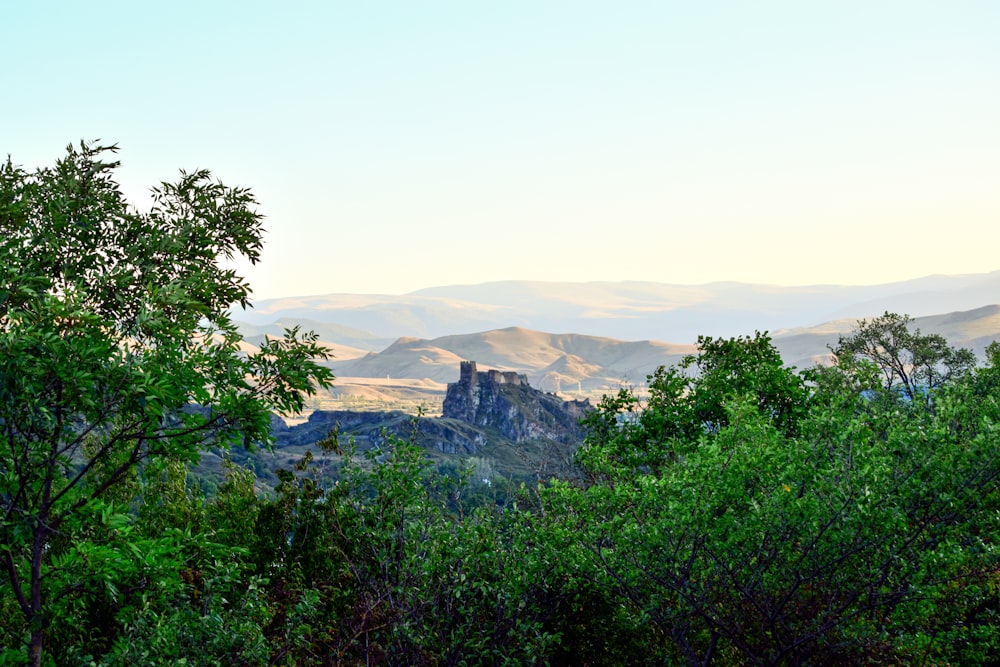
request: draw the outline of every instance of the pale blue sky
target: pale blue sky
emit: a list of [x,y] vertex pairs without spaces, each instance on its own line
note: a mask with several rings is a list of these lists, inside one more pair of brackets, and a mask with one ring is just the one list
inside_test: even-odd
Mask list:
[[28,168],[53,162],[67,143],[95,137],[120,143],[125,190],[139,200],[153,183],[174,178],[178,168],[208,167],[227,184],[249,186],[259,197],[268,227],[263,263],[247,272],[258,298],[347,291],[401,293],[429,286],[508,279],[563,280],[644,280],[688,284],[725,280],[785,284],[889,282],[934,273],[970,273],[1000,270],[1000,2],[542,2],[138,2],[13,0],[0,7],[0,40],[6,61],[0,79],[0,151]]

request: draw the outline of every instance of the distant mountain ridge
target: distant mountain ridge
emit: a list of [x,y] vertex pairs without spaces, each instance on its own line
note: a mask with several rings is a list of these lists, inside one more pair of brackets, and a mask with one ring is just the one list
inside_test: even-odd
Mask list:
[[412,379],[430,391],[442,393],[464,360],[475,360],[484,366],[526,375],[533,386],[551,392],[596,391],[626,383],[639,383],[660,364],[673,364],[692,352],[698,335],[726,337],[768,330],[786,363],[803,369],[827,359],[839,336],[852,330],[857,320],[891,311],[912,315],[923,332],[943,334],[953,345],[970,347],[979,355],[1000,333],[1000,271],[957,276],[934,276],[883,285],[782,287],[728,283],[688,286],[630,282],[569,283],[514,281],[432,288],[405,295],[330,295],[261,301],[254,310],[237,313],[235,318],[251,320],[241,326],[248,344],[259,344],[264,335],[280,335],[283,329],[296,325],[315,330],[335,354],[330,364],[343,386],[353,377],[363,384],[380,378],[379,392],[399,392],[389,382]]
[[546,391],[601,388],[625,381],[640,381],[659,364],[675,363],[695,350],[694,345],[678,345],[655,341],[626,341],[576,334],[553,334],[514,327],[505,329],[428,339],[402,338],[381,352],[343,361],[333,360],[331,366],[339,377],[382,378],[386,377],[428,379],[444,383],[457,375],[462,361],[475,360],[482,366],[526,375],[533,386]]
[[[445,383],[457,373],[463,360],[475,360],[487,367],[524,374],[533,386],[546,391],[566,393],[610,388],[625,383],[640,384],[657,366],[676,364],[686,355],[697,351],[694,344],[675,344],[658,341],[628,341],[577,334],[554,334],[512,327],[505,329],[427,339],[406,338],[398,340],[381,352],[353,359],[333,360],[331,366],[338,377],[369,378],[413,378]],[[989,343],[1000,338],[1000,305],[995,304],[971,310],[917,318],[913,324],[923,332],[943,334],[952,345],[970,348],[980,356]],[[804,369],[829,360],[829,348],[836,345],[840,336],[854,330],[857,320],[850,317],[811,327],[782,330],[770,333],[786,364]]]
[[235,318],[257,327],[278,321],[312,321],[318,325],[333,324],[354,330],[353,342],[338,341],[362,349],[381,349],[363,341],[412,337],[427,339],[514,327],[538,331],[566,332],[625,340],[663,340],[692,344],[699,335],[728,336],[816,325],[829,321],[874,316],[886,311],[905,313],[915,317],[970,310],[1000,302],[1000,270],[991,273],[950,276],[938,275],[872,286],[817,285],[792,287],[724,282],[690,286],[645,282],[590,282],[584,283],[516,281],[434,287],[402,295],[335,294],[262,300],[252,310],[236,312]]

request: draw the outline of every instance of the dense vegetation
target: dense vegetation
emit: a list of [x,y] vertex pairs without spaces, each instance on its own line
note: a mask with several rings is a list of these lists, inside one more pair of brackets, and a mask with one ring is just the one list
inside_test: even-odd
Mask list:
[[[44,209],[27,209],[44,199],[27,192],[108,174],[87,146],[56,167],[80,171],[32,178],[9,165],[0,175],[5,287],[0,297],[0,427],[0,553],[6,570],[0,593],[0,662],[64,665],[277,665],[994,664],[1000,660],[998,538],[1000,534],[1000,345],[994,343],[978,369],[971,354],[909,327],[907,318],[886,313],[839,341],[833,365],[798,372],[784,366],[767,335],[699,341],[699,353],[652,376],[645,400],[626,390],[606,398],[586,420],[588,436],[577,454],[577,474],[518,489],[491,489],[434,468],[420,448],[400,438],[358,456],[332,437],[318,447],[341,457],[336,482],[316,459],[284,471],[270,495],[257,494],[252,471],[233,465],[213,496],[188,480],[190,462],[204,446],[266,440],[266,409],[295,409],[299,392],[331,380],[310,360],[324,352],[307,338],[276,341],[262,357],[241,357],[221,306],[246,287],[213,264],[219,244],[160,275],[163,253],[146,262],[138,235],[127,238],[136,255],[122,260],[107,247],[88,256],[88,270],[73,269],[53,243],[93,224],[49,214],[80,197],[77,190],[47,194]],[[193,191],[144,233],[152,244],[171,242],[171,257],[193,243],[212,245],[256,220],[230,216],[224,230],[202,211],[227,199],[198,176]],[[108,280],[142,286],[111,303]],[[124,213],[98,208],[86,221]],[[253,230],[240,253],[255,247]],[[99,191],[118,201],[111,185]]]
[[[74,616],[89,587],[115,581],[111,571],[124,567],[120,549],[134,550],[129,507],[142,490],[136,473],[196,460],[203,446],[263,442],[270,437],[271,411],[297,411],[303,407],[303,394],[330,384],[331,372],[315,362],[326,354],[313,335],[300,336],[296,329],[263,344],[257,354],[241,354],[240,337],[227,312],[232,303],[248,304],[250,290],[244,279],[219,263],[239,257],[256,263],[261,247],[262,222],[250,192],[211,181],[208,171],[182,173],[178,181],[153,188],[151,209],[142,213],[127,204],[113,176],[118,163],[104,161],[116,148],[83,144],[50,167],[30,173],[8,161],[0,167],[0,556],[6,581],[3,590],[4,645],[20,652],[23,633],[30,665],[41,665],[46,637],[66,622],[96,633]],[[92,568],[97,579],[81,580],[77,576]]]

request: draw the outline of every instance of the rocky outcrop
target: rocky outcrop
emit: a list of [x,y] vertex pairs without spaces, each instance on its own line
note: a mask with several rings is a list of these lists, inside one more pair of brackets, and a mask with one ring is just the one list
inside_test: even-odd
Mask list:
[[310,445],[325,438],[336,429],[343,436],[353,436],[369,446],[379,446],[388,435],[408,440],[415,432],[417,443],[445,454],[472,455],[479,453],[492,436],[514,443],[541,440],[570,444],[582,441],[583,435],[578,420],[591,407],[588,401],[566,401],[530,387],[524,375],[494,370],[479,373],[474,362],[462,362],[459,381],[448,385],[442,417],[413,420],[412,416],[398,411],[380,412],[337,411],[316,410],[305,423],[287,426],[279,418],[271,425],[276,447]]
[[[414,422],[412,416],[398,411],[380,412],[332,411],[318,410],[311,414],[307,422],[275,431],[276,447],[313,444],[325,438],[336,429],[343,436],[352,436],[369,446],[377,446],[383,443],[388,435],[407,440],[414,432]],[[469,425],[453,420],[426,418],[416,421],[416,438],[421,445],[447,454],[472,455],[480,451],[487,441],[485,434]]]
[[317,410],[311,414],[306,422],[292,426],[283,431],[274,434],[278,447],[312,444],[327,437],[335,428],[345,435],[351,435],[372,442],[376,441],[383,428],[398,427],[409,418],[406,414],[397,411],[385,412],[369,412]]
[[496,429],[505,438],[517,443],[529,440],[544,439],[567,443],[581,440],[583,435],[578,421],[591,406],[589,401],[564,401],[557,396],[536,390],[529,385],[526,376],[515,373],[492,370],[481,372],[474,361],[462,361],[459,381],[448,385],[443,411],[443,417],[459,420],[479,427]]

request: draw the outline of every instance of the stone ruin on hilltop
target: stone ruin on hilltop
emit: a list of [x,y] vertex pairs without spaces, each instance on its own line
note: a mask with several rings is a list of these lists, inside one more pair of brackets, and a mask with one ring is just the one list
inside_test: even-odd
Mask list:
[[[515,372],[494,370],[478,371],[476,361],[462,361],[458,382],[448,384],[441,418],[421,418],[418,423],[417,438],[421,445],[448,454],[477,454],[492,439],[500,438],[509,442],[522,443],[532,440],[544,440],[571,445],[582,442],[584,433],[578,421],[592,406],[588,400],[565,401],[557,396],[532,388],[526,376]],[[273,427],[277,448],[292,445],[309,445],[327,436],[331,429],[338,425],[342,434],[364,438],[374,445],[380,445],[386,431],[406,439],[412,432],[412,417],[401,412],[369,412],[316,410],[305,423],[289,427],[283,425]]]
[[443,418],[457,419],[475,426],[497,429],[504,438],[517,442],[535,439],[545,439],[564,442],[581,440],[583,435],[578,421],[592,406],[588,400],[566,401],[552,394],[545,393],[531,387],[525,375],[514,372],[496,370],[478,371],[476,361],[463,361],[460,365],[459,381],[448,385],[443,407]]

